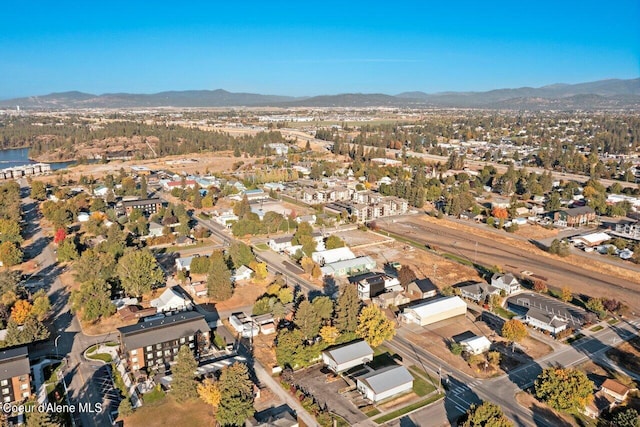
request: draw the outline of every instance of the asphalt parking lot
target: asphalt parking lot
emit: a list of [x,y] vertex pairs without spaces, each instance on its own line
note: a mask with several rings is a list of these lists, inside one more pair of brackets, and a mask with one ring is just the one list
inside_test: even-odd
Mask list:
[[570,304],[545,296],[531,292],[523,292],[508,298],[507,301],[509,308],[518,314],[523,314],[529,306],[557,316],[566,320],[572,328],[577,329],[581,327],[585,320],[585,310]]
[[105,365],[97,369],[93,378],[93,380],[103,399],[103,411],[110,414],[117,411],[119,405],[123,398],[119,389],[115,387],[112,377],[111,366],[109,365]]

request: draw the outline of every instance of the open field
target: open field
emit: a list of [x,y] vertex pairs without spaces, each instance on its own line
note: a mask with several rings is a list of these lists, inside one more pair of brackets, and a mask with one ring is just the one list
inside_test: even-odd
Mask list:
[[547,278],[550,285],[560,287],[567,286],[577,295],[613,298],[623,301],[632,308],[640,307],[640,275],[634,271],[592,261],[587,262],[575,254],[563,259],[549,254],[526,242],[514,239],[506,235],[502,235],[445,220],[438,220],[422,215],[396,218],[394,222],[376,221],[381,228],[430,246],[435,249],[451,254],[464,260],[490,266],[496,265],[507,271],[518,272],[527,270]]
[[167,397],[143,406],[136,410],[134,414],[124,419],[126,426],[155,427],[164,427],[185,426],[202,427],[214,425],[213,410],[212,406],[208,405],[199,399],[195,399],[179,404],[169,395]]

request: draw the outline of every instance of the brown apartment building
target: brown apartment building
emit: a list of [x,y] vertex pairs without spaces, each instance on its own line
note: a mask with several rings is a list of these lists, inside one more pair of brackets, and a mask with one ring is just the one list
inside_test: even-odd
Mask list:
[[2,399],[2,403],[16,402],[24,400],[31,396],[31,385],[30,381],[31,375],[30,365],[26,346],[11,348],[0,351],[0,395]]
[[210,329],[203,315],[193,311],[188,311],[150,321],[142,322],[129,326],[119,328],[121,353],[127,361],[130,371],[136,371],[146,368],[155,367],[166,368],[175,358],[181,345],[189,345],[198,360],[203,349],[208,349],[210,345]]
[[136,209],[140,210],[145,216],[149,216],[154,214],[158,212],[162,208],[164,201],[159,198],[154,198],[150,199],[141,199],[137,200],[123,201],[122,204],[125,210],[127,215],[130,215],[133,210]]

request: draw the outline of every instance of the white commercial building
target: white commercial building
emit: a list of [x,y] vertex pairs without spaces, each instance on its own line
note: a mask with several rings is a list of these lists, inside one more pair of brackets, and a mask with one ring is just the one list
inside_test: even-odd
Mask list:
[[327,264],[356,258],[355,254],[347,247],[341,247],[339,248],[331,249],[312,253],[312,257],[313,261],[317,263],[321,266]]
[[322,359],[324,364],[331,370],[336,373],[342,372],[351,368],[357,366],[367,363],[373,360],[374,353],[370,346],[364,341],[356,341],[350,343],[328,349],[322,352]]
[[412,390],[414,377],[411,374],[404,366],[397,365],[395,366],[389,366],[378,370],[372,371],[366,374],[356,378],[357,382],[357,389],[362,393],[364,397],[373,402],[378,402],[387,398]]
[[424,302],[410,307],[406,307],[400,316],[400,320],[406,323],[415,323],[421,326],[427,325],[451,318],[457,316],[466,314],[467,304],[460,297],[454,296],[452,297],[446,297]]

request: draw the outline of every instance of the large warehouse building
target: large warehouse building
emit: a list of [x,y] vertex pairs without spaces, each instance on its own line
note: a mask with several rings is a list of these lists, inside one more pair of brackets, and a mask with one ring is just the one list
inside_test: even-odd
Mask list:
[[451,318],[457,316],[466,314],[467,305],[461,298],[454,296],[427,301],[410,307],[406,307],[400,316],[400,320],[406,323],[415,323],[421,326],[427,325]]

